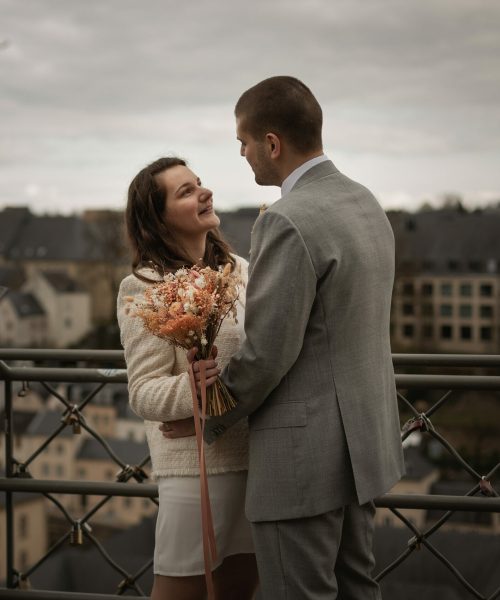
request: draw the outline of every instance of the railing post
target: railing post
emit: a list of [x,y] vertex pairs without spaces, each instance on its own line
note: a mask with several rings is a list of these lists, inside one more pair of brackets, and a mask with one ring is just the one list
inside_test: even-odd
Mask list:
[[[5,445],[6,469],[6,477],[13,477],[13,425],[12,421],[13,417],[12,400],[12,381],[4,379],[5,400],[4,421]],[[6,580],[7,588],[14,588],[14,521],[13,498],[13,493],[6,490]]]

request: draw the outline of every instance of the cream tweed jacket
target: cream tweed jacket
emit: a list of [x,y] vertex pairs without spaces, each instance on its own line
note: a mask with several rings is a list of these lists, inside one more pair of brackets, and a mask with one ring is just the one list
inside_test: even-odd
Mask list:
[[[158,428],[161,422],[180,419],[193,416],[192,398],[187,368],[186,352],[153,335],[144,328],[141,319],[124,310],[128,304],[127,297],[140,298],[149,284],[140,280],[134,275],[129,275],[121,282],[117,302],[117,315],[127,368],[129,397],[130,404],[135,413],[145,420],[146,433],[152,461],[152,475],[154,479],[170,476],[199,476],[198,456],[195,436],[169,440],[163,437]],[[207,474],[246,470],[248,466],[248,421],[243,420],[215,443],[206,447]],[[224,321],[216,341],[219,367],[223,368],[240,346],[244,337],[244,288],[237,303],[237,323],[230,314]],[[236,256],[237,268],[245,285],[248,277],[248,262]],[[155,271],[145,269],[140,272],[150,279],[162,280]]]

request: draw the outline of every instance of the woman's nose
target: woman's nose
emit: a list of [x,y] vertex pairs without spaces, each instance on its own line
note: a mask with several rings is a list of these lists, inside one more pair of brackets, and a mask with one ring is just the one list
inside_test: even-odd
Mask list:
[[202,192],[200,198],[201,201],[205,202],[211,199],[213,195],[213,193],[210,189],[206,188],[202,188]]

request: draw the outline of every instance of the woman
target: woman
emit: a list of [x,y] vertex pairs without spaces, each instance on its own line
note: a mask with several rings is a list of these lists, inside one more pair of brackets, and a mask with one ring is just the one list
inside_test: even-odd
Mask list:
[[[133,410],[144,419],[151,456],[153,476],[159,485],[159,509],[157,519],[152,600],[198,600],[205,597],[205,585],[201,525],[198,457],[195,436],[167,439],[162,433],[171,421],[183,421],[188,431],[193,428],[193,412],[186,352],[153,335],[143,328],[142,320],[128,313],[126,297],[142,295],[147,287],[162,278],[165,273],[200,262],[213,268],[230,263],[246,282],[248,265],[243,259],[233,256],[217,231],[220,222],[214,211],[212,193],[186,165],[182,159],[171,157],[157,160],[139,172],[130,185],[126,213],[127,232],[133,253],[132,273],[122,281],[118,298],[118,318],[129,378],[129,397]],[[233,428],[220,441],[206,448],[206,462],[219,561],[213,574],[217,599],[251,599],[258,581],[249,525],[244,516],[244,499],[246,482],[248,430],[245,423]],[[231,316],[225,319],[217,338],[218,362],[222,367],[240,346],[243,334],[244,298],[239,297],[237,306],[238,314],[237,323]]]

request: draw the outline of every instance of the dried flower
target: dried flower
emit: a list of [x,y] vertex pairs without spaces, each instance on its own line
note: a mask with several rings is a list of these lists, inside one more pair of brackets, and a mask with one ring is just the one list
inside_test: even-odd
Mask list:
[[[134,310],[133,315],[142,319],[145,328],[153,334],[168,341],[175,346],[188,350],[196,345],[199,349],[197,358],[204,359],[210,357],[212,348],[223,321],[230,314],[236,319],[236,303],[242,283],[241,277],[230,269],[232,265],[228,264],[216,270],[206,267],[195,266],[189,269],[182,269],[164,276],[164,280],[147,288],[142,301],[136,301],[131,297],[125,297],[126,302],[133,302]],[[234,401],[221,381],[217,380],[216,384],[208,389],[209,414],[221,414],[233,406]],[[130,304],[125,309],[127,315],[130,311]]]

